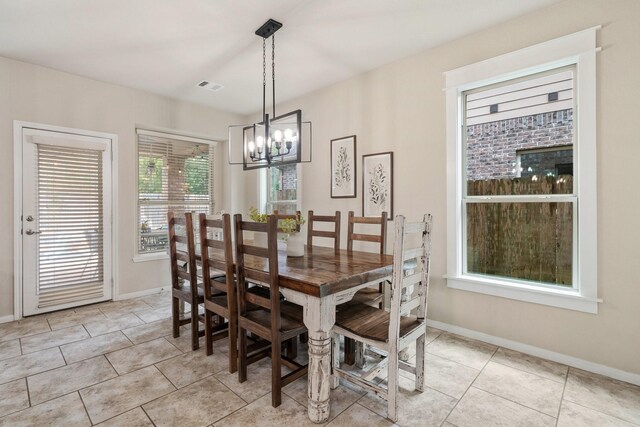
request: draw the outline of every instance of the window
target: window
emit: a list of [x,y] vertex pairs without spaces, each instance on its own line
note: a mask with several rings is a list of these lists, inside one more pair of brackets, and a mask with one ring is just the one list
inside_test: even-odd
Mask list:
[[455,70],[447,72],[448,206],[448,248],[447,281],[449,287],[588,312],[597,312],[595,134],[595,29],[591,29]]
[[298,164],[287,164],[289,165],[275,166],[270,168],[264,169],[260,184],[263,189],[264,205],[266,205],[266,212],[272,212],[276,209],[279,213],[288,214],[295,214],[298,209],[299,192],[298,175]]
[[137,250],[138,254],[166,253],[168,241],[167,212],[172,211],[178,215],[188,211],[214,213],[213,181],[214,177],[214,142],[138,129],[138,229]]

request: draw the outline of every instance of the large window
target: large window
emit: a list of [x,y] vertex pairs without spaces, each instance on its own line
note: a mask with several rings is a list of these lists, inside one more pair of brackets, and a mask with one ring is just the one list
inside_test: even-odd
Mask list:
[[448,287],[590,312],[597,312],[596,263],[595,106],[595,28],[452,71],[447,74],[448,165]]
[[572,171],[574,124],[573,106],[574,100],[574,69],[562,68],[463,92],[465,111],[463,119],[463,156],[465,180],[463,199],[463,231],[466,235],[463,271],[467,274],[522,280],[541,286],[552,285],[574,288],[573,267],[575,263],[573,239],[574,215],[577,199],[574,191]]
[[214,213],[214,201],[213,186],[214,142],[142,130],[138,130],[138,229],[137,250],[139,254],[165,253],[168,243],[167,214],[168,210],[178,214],[190,211],[210,213]]

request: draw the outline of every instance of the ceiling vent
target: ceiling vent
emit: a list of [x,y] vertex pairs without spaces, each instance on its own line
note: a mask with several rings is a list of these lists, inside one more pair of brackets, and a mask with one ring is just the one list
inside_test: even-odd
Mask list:
[[223,89],[224,87],[223,85],[216,83],[214,83],[204,80],[197,84],[197,86],[214,92],[217,92]]

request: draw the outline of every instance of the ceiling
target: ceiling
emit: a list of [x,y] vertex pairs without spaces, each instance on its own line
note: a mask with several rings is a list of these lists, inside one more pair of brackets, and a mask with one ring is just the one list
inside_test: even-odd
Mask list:
[[[218,0],[0,0],[0,55],[103,81],[140,89],[237,113],[248,114],[261,110],[262,60],[262,39],[253,33],[269,18],[273,18],[285,24],[276,34],[276,78],[278,102],[285,101],[399,59],[554,3],[559,0]],[[221,84],[225,88],[216,93],[196,86],[202,79]]]

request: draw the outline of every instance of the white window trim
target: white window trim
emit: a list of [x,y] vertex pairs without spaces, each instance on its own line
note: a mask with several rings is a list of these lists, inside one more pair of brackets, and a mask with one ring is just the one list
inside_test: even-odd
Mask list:
[[[597,296],[597,228],[596,129],[596,54],[600,49],[595,46],[598,26],[513,52],[446,72],[447,160],[447,287],[452,288],[596,314],[601,301]],[[572,290],[531,285],[523,281],[507,280],[463,273],[463,234],[462,130],[463,92],[480,87],[569,65],[576,65],[575,83],[579,101],[574,112],[576,119],[575,136],[580,139],[574,147],[577,203],[579,209],[575,212],[574,243],[577,247],[578,254],[574,277],[576,285]]]
[[[138,181],[139,173],[138,168],[139,164],[138,157],[138,135],[146,135],[178,140],[217,147],[218,141],[212,140],[167,129],[155,130],[151,127],[145,126],[144,128],[140,127],[136,127],[136,169],[135,173],[136,181],[135,185],[136,191],[136,199],[134,215],[136,219],[136,228],[139,220],[137,208],[139,195],[138,192]],[[169,254],[165,252],[139,253],[139,244],[137,236],[134,243],[134,256],[131,260],[136,263],[169,259]],[[214,172],[218,169],[214,168]],[[136,236],[138,235],[136,230]]]

